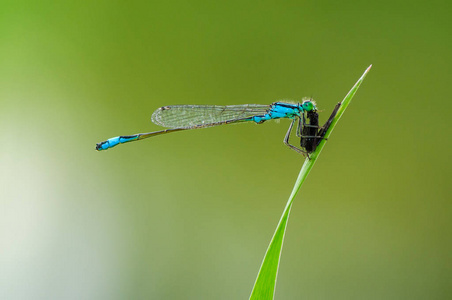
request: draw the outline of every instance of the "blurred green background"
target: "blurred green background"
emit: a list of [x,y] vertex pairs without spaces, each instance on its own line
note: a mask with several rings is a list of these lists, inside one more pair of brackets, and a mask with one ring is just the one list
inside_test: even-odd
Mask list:
[[150,114],[160,106],[175,104],[268,104],[277,100],[314,97],[321,111],[322,123],[370,64],[374,65],[331,137],[294,204],[286,236],[275,299],[445,299],[452,296],[450,115],[451,45],[450,3],[443,1],[394,1],[258,1],[158,1],[84,1],[69,3],[58,1],[1,1],[0,16],[0,299],[247,299],[249,295],[268,244],[302,164],[302,157],[281,143],[290,121],[220,127],[168,135],[96,153],[94,144],[114,136],[161,129],[150,121]]

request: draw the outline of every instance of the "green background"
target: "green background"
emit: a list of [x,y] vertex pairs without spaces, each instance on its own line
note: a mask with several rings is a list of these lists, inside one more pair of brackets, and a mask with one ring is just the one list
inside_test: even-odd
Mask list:
[[451,45],[450,3],[446,1],[208,1],[77,1],[1,1],[0,16],[0,299],[247,299],[263,257],[304,159],[281,143],[290,121],[218,127],[168,135],[96,153],[94,144],[111,137],[161,129],[150,121],[150,114],[160,106],[175,104],[268,104],[278,100],[314,97],[321,111],[322,123],[370,64],[374,65],[332,136],[294,203],[285,240],[275,299],[444,299],[452,295],[451,190]]

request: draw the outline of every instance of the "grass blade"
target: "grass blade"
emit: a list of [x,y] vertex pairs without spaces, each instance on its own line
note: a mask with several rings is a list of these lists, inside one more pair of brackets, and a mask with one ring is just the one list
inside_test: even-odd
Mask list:
[[[316,161],[326,143],[326,139],[323,139],[314,152],[310,154],[310,159],[306,159],[301,169],[297,179],[277,227],[265,255],[250,297],[251,300],[273,300],[276,285],[277,275],[284,238],[285,233],[288,220],[293,201],[295,197]],[[358,89],[367,74],[371,68],[371,64],[345,97],[342,101],[339,109],[328,130],[325,135],[325,138],[328,138]]]

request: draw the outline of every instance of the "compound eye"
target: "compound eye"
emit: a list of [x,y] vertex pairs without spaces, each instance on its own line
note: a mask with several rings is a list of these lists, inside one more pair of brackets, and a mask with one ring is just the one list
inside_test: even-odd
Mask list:
[[303,109],[306,111],[310,111],[314,109],[314,104],[310,101],[304,101],[302,104]]

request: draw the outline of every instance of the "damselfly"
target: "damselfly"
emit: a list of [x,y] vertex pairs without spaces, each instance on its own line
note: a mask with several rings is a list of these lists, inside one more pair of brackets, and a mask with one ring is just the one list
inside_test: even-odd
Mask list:
[[[284,143],[294,150],[304,155],[311,153],[290,144],[288,140],[294,124],[298,119],[297,136],[303,138],[303,130],[305,122],[305,113],[317,111],[314,100],[309,99],[297,104],[286,103],[282,102],[275,102],[270,105],[249,104],[241,105],[218,106],[206,105],[178,105],[161,107],[152,114],[152,121],[156,124],[164,127],[168,127],[169,129],[158,131],[111,138],[96,145],[96,150],[105,150],[113,147],[119,144],[140,140],[159,135],[178,131],[210,127],[226,124],[230,124],[246,122],[252,122],[260,124],[268,120],[284,118],[292,119],[292,122],[284,140]],[[317,124],[316,133],[318,128]]]

